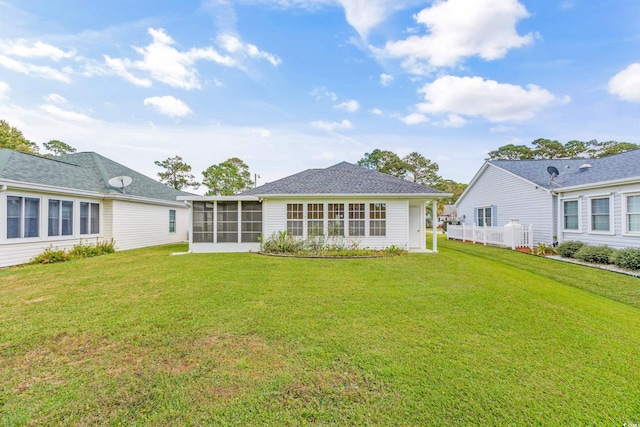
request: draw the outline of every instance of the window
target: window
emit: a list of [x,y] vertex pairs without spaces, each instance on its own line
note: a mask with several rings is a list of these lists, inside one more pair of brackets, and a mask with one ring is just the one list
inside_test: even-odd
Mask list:
[[344,212],[344,204],[329,203],[328,206],[328,236],[344,236],[344,221],[345,217]]
[[40,199],[36,198],[13,196],[7,196],[7,238],[18,238],[39,237],[39,215]]
[[217,242],[221,243],[228,242],[238,242],[238,202],[234,201],[228,202],[217,202]]
[[175,233],[176,231],[176,210],[170,209],[169,212],[169,232],[171,233]]
[[262,233],[262,204],[259,202],[242,202],[242,215],[241,213],[242,226],[241,241],[253,243],[258,242]]
[[312,204],[307,205],[308,225],[308,236],[319,236],[324,235],[324,205],[321,203]]
[[478,208],[477,213],[478,211],[478,226],[484,227],[483,226],[491,227],[492,225],[492,208],[490,207],[487,207],[483,208]]
[[640,233],[640,195],[630,195],[626,197],[626,232],[631,233]]
[[99,234],[100,230],[100,205],[97,203],[80,202],[80,234]]
[[365,236],[365,203],[351,203],[348,205],[349,209],[349,236]]
[[386,236],[386,203],[370,203],[370,212],[369,216],[370,220],[370,229],[369,236]]
[[610,197],[604,198],[597,198],[591,199],[591,231],[610,231]]
[[73,235],[73,201],[65,201],[50,199],[48,205],[48,236],[68,236]]
[[303,204],[287,204],[287,233],[293,236],[303,236],[303,223],[304,219],[303,212]]
[[566,230],[579,230],[579,211],[578,200],[568,200],[563,202],[564,228]]
[[214,223],[213,218],[214,206],[213,202],[203,202],[193,201],[193,243],[199,243],[206,242],[213,243],[213,237]]

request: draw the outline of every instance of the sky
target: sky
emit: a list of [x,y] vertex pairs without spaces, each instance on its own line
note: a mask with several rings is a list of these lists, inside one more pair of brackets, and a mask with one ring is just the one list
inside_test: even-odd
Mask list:
[[376,148],[404,155],[416,151],[438,164],[443,178],[468,183],[491,151],[506,144],[527,144],[538,138],[640,142],[640,3],[636,0],[249,0],[120,0],[100,1],[70,0],[0,0],[0,117],[22,131],[27,139],[41,144],[56,138],[82,151],[93,151],[154,178],[161,169],[153,162],[180,155],[199,180],[204,169],[234,156],[242,159],[261,185],[308,168],[324,168],[343,161],[354,163]]

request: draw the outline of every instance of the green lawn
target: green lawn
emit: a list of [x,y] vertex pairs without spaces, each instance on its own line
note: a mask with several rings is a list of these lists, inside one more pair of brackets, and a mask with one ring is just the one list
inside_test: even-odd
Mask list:
[[0,421],[5,425],[301,425],[609,425],[640,424],[640,279],[495,248],[440,240],[440,254],[414,254],[394,258],[343,260],[274,258],[250,254],[211,254],[168,256],[186,246],[178,245],[138,250],[60,264],[33,266],[0,270]]

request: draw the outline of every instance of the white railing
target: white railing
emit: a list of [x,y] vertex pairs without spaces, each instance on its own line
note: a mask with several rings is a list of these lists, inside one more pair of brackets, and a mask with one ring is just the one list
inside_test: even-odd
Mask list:
[[512,223],[502,227],[493,227],[470,225],[453,225],[449,224],[447,227],[447,239],[470,241],[474,243],[480,243],[514,248],[525,247],[533,248],[533,225],[527,227]]

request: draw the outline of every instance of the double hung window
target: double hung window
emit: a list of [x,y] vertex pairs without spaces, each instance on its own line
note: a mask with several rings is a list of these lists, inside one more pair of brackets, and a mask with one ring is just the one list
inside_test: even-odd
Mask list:
[[48,203],[48,236],[68,236],[73,235],[73,201],[50,199]]
[[386,203],[370,203],[369,210],[370,225],[369,236],[386,236]]
[[40,199],[38,198],[15,196],[7,196],[7,238],[20,238],[39,237],[40,205]]

